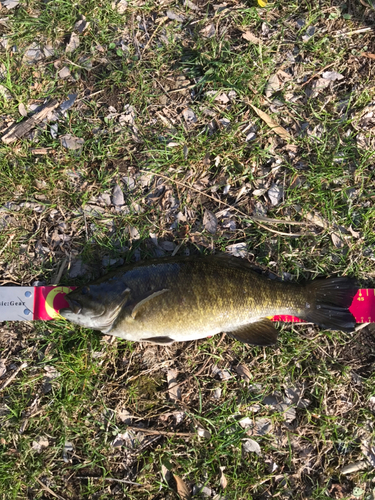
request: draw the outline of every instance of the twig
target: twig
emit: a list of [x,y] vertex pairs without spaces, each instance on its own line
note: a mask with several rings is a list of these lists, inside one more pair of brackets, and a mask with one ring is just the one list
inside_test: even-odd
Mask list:
[[61,264],[59,269],[57,273],[53,279],[51,281],[51,285],[58,285],[61,279],[61,277],[64,271],[67,264],[68,259],[65,257]]
[[324,67],[324,68],[320,70],[311,77],[308,81],[304,82],[301,86],[302,87],[306,85],[312,81],[315,77],[320,76],[318,75],[327,69],[337,63],[335,62]]
[[41,481],[37,478],[35,478],[38,483],[39,483],[43,490],[47,492],[56,498],[57,498],[60,500],[65,500],[64,497],[61,496],[55,493],[47,486]]
[[371,31],[374,29],[370,27],[366,27],[368,28],[364,28],[352,31],[351,32],[339,33],[335,35],[332,36],[336,38],[338,37],[343,36],[350,36],[354,34],[364,33],[365,32]]
[[14,233],[9,236],[8,240],[4,246],[0,251],[0,255],[4,252],[6,248],[10,245],[15,236],[15,233]]
[[[289,221],[264,217],[260,216],[250,215],[231,205],[208,194],[204,192],[203,194],[209,198],[234,210],[240,214],[246,217],[252,218],[256,221],[261,221],[265,223],[283,224],[294,225],[301,225],[306,226],[310,224],[303,222],[293,221]],[[140,169],[142,172],[161,177],[172,182],[180,185],[188,189],[190,189],[198,193],[202,194],[202,191],[180,181],[171,178],[162,174],[148,171],[149,170]]]
[[143,56],[146,50],[156,34],[161,26],[168,18],[166,16],[165,19],[160,22],[160,23],[153,32],[149,38],[143,49],[142,53],[142,57]]
[[112,482],[118,482],[126,484],[134,485],[139,486],[143,486],[139,483],[133,482],[132,481],[114,478],[108,477],[103,477],[85,476],[75,476],[76,479],[91,479],[102,480]]
[[21,370],[28,366],[29,365],[25,362],[21,364],[15,371],[4,383],[0,388],[0,391],[4,390],[13,380],[18,374],[20,371]]
[[160,435],[173,436],[190,437],[194,437],[198,434],[194,433],[190,433],[176,432],[159,430],[147,429],[141,427],[131,426],[127,426],[127,429],[139,432],[150,435]]
[[257,224],[264,229],[265,229],[275,234],[277,234],[283,236],[288,236],[297,237],[305,235],[305,233],[288,233],[275,230],[263,225],[258,221],[256,221]]
[[[309,225],[305,222],[290,221],[275,219],[270,219],[253,215],[250,215],[227,203],[212,196],[207,193],[203,193],[207,197],[213,200],[218,203],[230,208],[240,214],[251,219],[260,225],[261,225],[259,221],[266,223],[280,224],[293,225],[301,225],[305,226]],[[162,174],[158,173],[154,173],[144,169],[140,169],[140,171],[146,173],[161,177],[171,182],[192,190],[198,193],[202,194],[203,192],[199,190],[180,181],[171,178]],[[293,236],[300,236],[304,233],[279,233],[284,235]]]
[[48,115],[52,111],[59,106],[58,100],[52,100],[45,105],[44,108],[33,116],[17,124],[10,126],[2,137],[2,141],[6,144],[9,144],[20,138],[24,136],[45,119]]

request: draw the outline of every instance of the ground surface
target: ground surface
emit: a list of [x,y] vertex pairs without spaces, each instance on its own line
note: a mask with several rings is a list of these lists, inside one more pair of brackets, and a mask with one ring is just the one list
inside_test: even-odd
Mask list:
[[[83,283],[122,263],[171,254],[226,252],[246,258],[277,276],[294,280],[344,274],[356,276],[366,286],[374,286],[374,137],[375,10],[371,0],[273,3],[262,9],[253,2],[157,1],[49,1],[2,0],[0,27],[1,62],[0,69],[0,285]],[[250,348],[224,336],[166,347],[132,344],[58,321],[46,323],[3,323],[0,328],[1,366],[0,407],[0,493],[2,499],[169,499],[181,497],[228,499],[323,498],[374,499],[374,432],[374,329],[367,327],[350,334],[320,331],[312,326],[280,325],[280,341],[275,348]],[[12,142],[12,126],[36,114],[52,98],[59,104],[43,121]]]

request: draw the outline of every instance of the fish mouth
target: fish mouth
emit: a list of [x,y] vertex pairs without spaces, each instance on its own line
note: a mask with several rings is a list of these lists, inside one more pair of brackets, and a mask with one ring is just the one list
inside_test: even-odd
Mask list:
[[[65,299],[67,302],[69,306],[69,308],[64,308],[59,311],[60,315],[65,317],[69,316],[73,313],[75,315],[82,315],[87,316],[88,310],[85,311],[82,305],[79,301],[66,296]],[[106,307],[102,307],[104,308],[97,314],[90,313],[90,318],[94,320],[98,318],[100,318],[105,315],[106,311]]]
[[76,300],[72,299],[68,297],[65,297],[65,300],[68,302],[69,308],[65,308],[59,311],[62,316],[64,316],[64,312],[68,311],[78,315],[82,310],[82,305]]

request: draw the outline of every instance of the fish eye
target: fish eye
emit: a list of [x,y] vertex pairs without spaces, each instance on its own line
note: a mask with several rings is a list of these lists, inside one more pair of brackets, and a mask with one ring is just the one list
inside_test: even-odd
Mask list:
[[84,286],[81,291],[82,295],[85,295],[89,293],[89,288],[90,287]]

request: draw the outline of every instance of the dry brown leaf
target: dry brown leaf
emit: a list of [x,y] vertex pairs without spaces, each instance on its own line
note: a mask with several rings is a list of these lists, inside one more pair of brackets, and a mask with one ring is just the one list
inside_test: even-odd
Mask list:
[[349,229],[348,229],[352,236],[352,237],[356,239],[360,237],[360,233],[354,230],[353,230],[352,226],[349,226]]
[[261,44],[263,43],[262,40],[257,37],[249,31],[247,31],[241,35],[246,40],[252,42],[252,43]]
[[28,119],[17,124],[13,124],[7,129],[2,137],[2,141],[6,144],[10,144],[16,140],[21,138],[28,133],[47,117],[59,104],[57,100],[52,100],[46,104],[43,109]]
[[220,481],[220,485],[222,489],[225,489],[227,486],[228,482],[224,474],[225,467],[220,467],[221,474]]
[[328,227],[328,222],[323,219],[323,217],[318,214],[311,212],[304,215],[305,219],[306,219],[310,222],[324,229]]
[[340,249],[341,248],[344,246],[344,242],[342,238],[336,233],[332,233],[331,235],[332,241],[335,247]]
[[214,234],[215,234],[217,230],[218,222],[216,217],[214,213],[206,209],[204,213],[203,222],[203,224],[205,228],[209,233]]
[[265,88],[265,93],[266,97],[270,97],[281,88],[281,84],[277,74],[272,74],[269,78]]
[[276,73],[279,78],[280,79],[284,82],[292,80],[292,76],[284,71],[280,69]]
[[171,400],[176,401],[182,400],[181,399],[181,391],[180,387],[177,386],[177,380],[178,370],[176,369],[171,369],[167,371],[168,390]]
[[178,476],[174,474],[173,475],[176,482],[177,492],[181,500],[190,500],[191,496],[190,497],[190,492],[185,482]]
[[365,52],[361,53],[362,58],[363,57],[366,57],[370,59],[374,59],[375,61],[375,54],[366,52]]
[[251,375],[249,368],[245,365],[238,365],[235,369],[236,372],[247,382],[251,381],[252,376]]
[[292,139],[292,137],[286,129],[281,126],[276,122],[266,113],[256,107],[250,103],[248,103],[262,120],[278,135],[285,140]]

